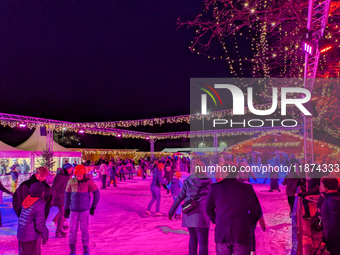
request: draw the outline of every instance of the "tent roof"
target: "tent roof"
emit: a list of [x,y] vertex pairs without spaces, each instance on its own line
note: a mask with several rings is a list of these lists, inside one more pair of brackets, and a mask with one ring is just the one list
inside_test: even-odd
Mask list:
[[[38,155],[44,150],[46,150],[46,136],[41,136],[40,134],[40,130],[37,128],[29,138],[25,142],[15,148],[17,148],[26,151],[36,152]],[[54,156],[59,157],[81,157],[81,153],[70,150],[60,145],[54,141],[53,142],[53,150]]]
[[1,141],[0,142],[0,158],[30,158],[30,152],[29,152],[22,150],[16,148],[6,144]]

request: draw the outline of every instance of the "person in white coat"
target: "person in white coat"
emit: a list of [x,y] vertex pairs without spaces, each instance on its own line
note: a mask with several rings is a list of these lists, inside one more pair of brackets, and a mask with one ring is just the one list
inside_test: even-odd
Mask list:
[[101,189],[106,189],[106,178],[108,174],[108,168],[107,164],[103,161],[100,166],[99,171],[101,173],[102,181],[102,185]]

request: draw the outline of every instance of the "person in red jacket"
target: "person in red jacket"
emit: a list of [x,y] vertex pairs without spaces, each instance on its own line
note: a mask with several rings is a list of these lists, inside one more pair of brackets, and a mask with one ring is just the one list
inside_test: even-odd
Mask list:
[[[86,175],[86,170],[84,165],[77,165],[75,168],[74,174],[76,178],[71,178],[68,182],[65,193],[65,218],[70,218],[70,227],[69,242],[71,251],[71,255],[76,255],[76,247],[78,227],[80,226],[81,231],[82,235],[82,240],[84,252],[83,255],[89,255],[89,234],[88,230],[89,224],[89,215],[94,215],[94,212],[98,204],[100,197],[100,193],[96,185],[93,180],[89,179]],[[94,193],[93,194],[93,202],[91,206],[90,192]]]

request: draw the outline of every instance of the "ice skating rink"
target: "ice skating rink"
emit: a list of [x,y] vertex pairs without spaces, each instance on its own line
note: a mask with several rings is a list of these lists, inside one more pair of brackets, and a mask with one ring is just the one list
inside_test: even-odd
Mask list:
[[[167,197],[164,188],[162,192],[161,211],[165,216],[161,217],[147,216],[144,213],[151,197],[150,188],[151,178],[143,182],[139,176],[134,179],[120,182],[117,188],[111,186],[101,192],[100,202],[94,216],[90,216],[90,254],[104,255],[109,254],[134,254],[183,255],[188,254],[188,246],[189,236],[187,230],[181,227],[181,221],[169,221],[166,215],[173,201],[173,197]],[[264,233],[258,225],[256,231],[257,255],[286,255],[290,253],[291,243],[291,220],[289,216],[289,207],[283,186],[281,193],[268,193],[269,185],[255,184],[254,187],[261,204],[268,230]],[[3,218],[3,226],[0,230],[0,255],[18,254],[16,234],[17,226],[17,219],[11,206],[11,197],[5,196],[4,205],[0,205]],[[50,237],[48,243],[42,247],[42,254],[63,255],[69,254],[68,238],[55,238],[55,228],[51,221],[57,212],[57,208],[53,207],[48,218],[47,225],[50,231]],[[215,254],[214,231],[214,226],[211,226],[209,241],[209,254]],[[78,232],[77,254],[82,254],[81,236]],[[155,212],[155,203],[152,209],[153,216]],[[100,187],[100,180],[95,182]]]

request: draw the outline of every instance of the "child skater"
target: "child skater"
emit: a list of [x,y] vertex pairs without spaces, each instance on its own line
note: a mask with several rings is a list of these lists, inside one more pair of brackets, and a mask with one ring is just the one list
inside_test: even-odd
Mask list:
[[[175,178],[173,178],[167,186],[166,186],[168,190],[171,190],[171,193],[173,197],[174,201],[175,201],[180,192],[182,187],[183,187],[183,183],[180,181],[181,175],[182,177],[181,172],[177,171],[175,173]],[[179,206],[176,210],[174,218],[177,219],[181,219],[181,207]]]
[[47,243],[49,235],[49,232],[46,226],[45,217],[45,203],[44,198],[45,186],[41,182],[37,182],[32,184],[30,188],[30,194],[24,200],[22,204],[22,210],[20,214],[18,225],[17,237],[19,242],[19,255],[41,255],[40,248],[40,236],[42,239],[42,243],[43,245]]

